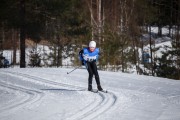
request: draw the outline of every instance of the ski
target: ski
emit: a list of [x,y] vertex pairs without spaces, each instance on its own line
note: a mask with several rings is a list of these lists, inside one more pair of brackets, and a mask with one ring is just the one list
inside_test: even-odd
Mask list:
[[94,89],[90,90],[90,92],[98,93],[98,90]]
[[101,90],[100,92],[108,93],[108,91],[106,90]]
[[[92,89],[92,90],[90,90],[90,92],[98,93],[98,92],[104,92],[104,93],[108,93],[108,91],[107,90],[101,90],[101,91],[100,90]],[[89,90],[88,91],[89,91]]]

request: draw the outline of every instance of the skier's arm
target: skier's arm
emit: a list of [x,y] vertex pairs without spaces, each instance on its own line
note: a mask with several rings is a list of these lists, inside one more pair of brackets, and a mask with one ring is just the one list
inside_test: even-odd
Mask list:
[[83,55],[82,57],[83,53],[83,51],[82,49],[79,53],[79,58],[82,62],[83,59]]
[[100,54],[99,48],[97,48],[97,52],[96,61],[98,61]]
[[83,48],[79,53],[79,59],[81,60],[81,64],[84,65],[83,52]]

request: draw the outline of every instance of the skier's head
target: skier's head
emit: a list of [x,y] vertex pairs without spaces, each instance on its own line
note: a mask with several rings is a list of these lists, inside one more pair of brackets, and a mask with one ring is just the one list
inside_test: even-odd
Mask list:
[[90,41],[89,44],[89,48],[92,53],[95,49],[96,47],[96,42],[94,41]]

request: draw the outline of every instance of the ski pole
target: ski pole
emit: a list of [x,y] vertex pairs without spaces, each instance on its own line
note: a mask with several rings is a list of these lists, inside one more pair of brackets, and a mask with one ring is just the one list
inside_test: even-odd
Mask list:
[[82,66],[79,66],[75,68],[69,72],[66,73],[69,74],[77,69],[81,67]]

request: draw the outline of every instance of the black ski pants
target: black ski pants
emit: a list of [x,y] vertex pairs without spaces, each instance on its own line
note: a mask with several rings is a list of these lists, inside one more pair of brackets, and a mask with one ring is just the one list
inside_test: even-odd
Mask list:
[[86,63],[86,67],[88,71],[89,75],[88,81],[88,85],[92,85],[93,75],[95,75],[95,79],[98,87],[99,85],[100,87],[100,82],[99,75],[97,69],[96,62],[94,61],[92,62],[88,62]]

